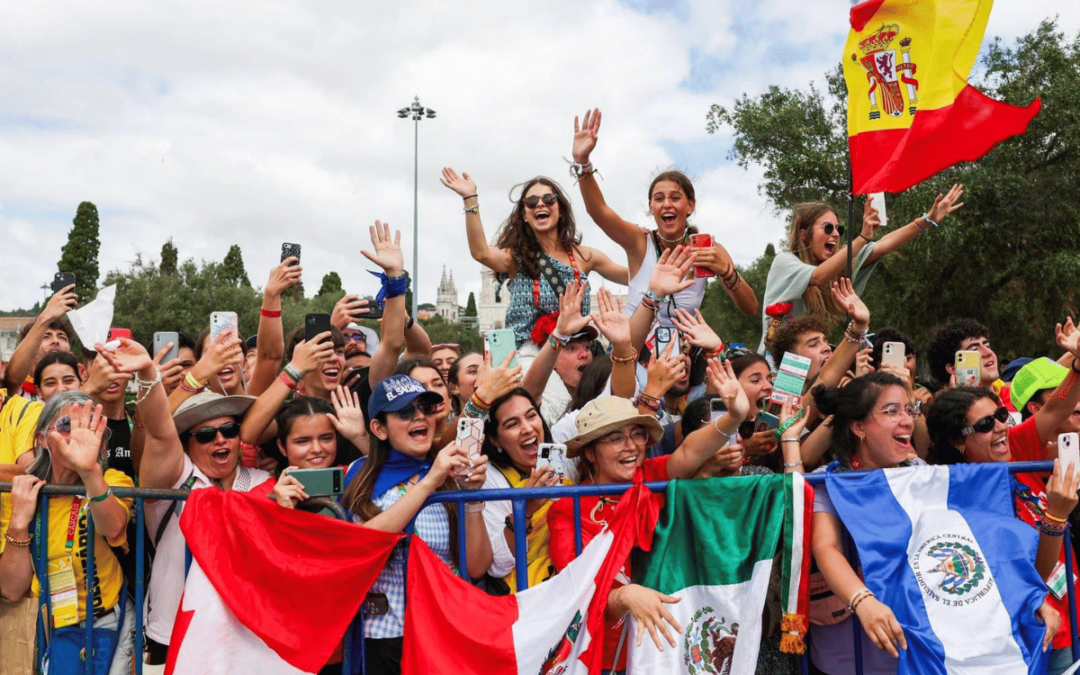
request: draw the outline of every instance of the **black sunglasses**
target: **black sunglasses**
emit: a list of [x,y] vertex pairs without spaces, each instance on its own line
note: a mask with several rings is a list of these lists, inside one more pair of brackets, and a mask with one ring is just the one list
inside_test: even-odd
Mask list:
[[218,427],[202,427],[191,432],[192,437],[201,444],[208,444],[215,440],[219,431],[224,438],[229,439],[238,437],[240,433],[240,424],[234,421],[230,421]]
[[535,195],[528,196],[524,200],[525,205],[530,208],[535,208],[542,201],[544,205],[551,206],[557,202],[557,196],[553,193],[547,193],[541,196]]
[[999,407],[992,415],[988,415],[981,418],[971,425],[964,427],[961,431],[962,436],[966,437],[974,433],[987,433],[992,431],[995,426],[995,421],[1005,423],[1010,421],[1010,414],[1007,408],[1003,407]]
[[843,236],[846,228],[842,225],[830,223],[825,223],[822,227],[823,231],[827,236],[832,234],[835,230],[839,236]]
[[434,405],[427,402],[411,403],[399,410],[393,411],[401,420],[407,421],[412,419],[415,415],[417,410],[426,415],[434,414]]

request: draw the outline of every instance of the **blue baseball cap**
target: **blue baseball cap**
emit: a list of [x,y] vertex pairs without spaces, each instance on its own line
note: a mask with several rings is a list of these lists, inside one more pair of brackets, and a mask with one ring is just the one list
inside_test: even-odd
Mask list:
[[419,398],[432,404],[443,403],[443,397],[436,392],[429,391],[418,381],[406,375],[394,375],[376,383],[369,399],[368,410],[369,419],[373,419],[383,412],[392,412],[400,410]]

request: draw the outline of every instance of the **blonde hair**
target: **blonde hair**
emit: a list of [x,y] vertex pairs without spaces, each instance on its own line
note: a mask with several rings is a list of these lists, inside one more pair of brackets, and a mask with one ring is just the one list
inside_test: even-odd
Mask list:
[[[837,214],[836,210],[829,205],[821,202],[800,203],[794,206],[788,234],[788,250],[804,263],[815,266],[820,263],[814,259],[808,237],[804,238],[803,233],[807,230],[822,216],[828,213]],[[809,285],[803,295],[804,301],[808,314],[830,321],[843,316],[845,312],[838,302],[833,298],[828,286],[817,286]]]

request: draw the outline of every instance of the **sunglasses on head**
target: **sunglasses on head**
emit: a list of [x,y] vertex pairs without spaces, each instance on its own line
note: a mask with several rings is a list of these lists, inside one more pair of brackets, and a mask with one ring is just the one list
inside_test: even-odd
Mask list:
[[430,352],[433,353],[441,349],[450,349],[456,351],[460,351],[461,349],[460,345],[456,343],[439,343],[441,344],[432,345]]
[[963,428],[961,432],[964,437],[968,436],[974,433],[987,433],[993,430],[996,422],[1008,423],[1011,419],[1008,409],[1004,407],[999,407],[992,415],[988,415],[981,418],[971,425]]
[[536,208],[538,204],[542,201],[544,205],[551,206],[557,202],[557,196],[553,193],[547,193],[541,196],[535,195],[528,196],[524,200],[525,205],[530,208]]
[[202,427],[191,432],[192,437],[201,444],[208,444],[215,440],[219,431],[224,439],[230,439],[238,437],[240,433],[240,424],[234,421],[230,421],[218,427]]
[[430,415],[434,413],[434,405],[427,402],[417,402],[409,404],[403,408],[393,412],[402,420],[412,420],[418,410],[425,415]]
[[[66,436],[71,434],[71,415],[64,415],[59,417],[54,424],[54,428],[56,432]],[[107,441],[111,438],[111,430],[106,426],[103,439]]]

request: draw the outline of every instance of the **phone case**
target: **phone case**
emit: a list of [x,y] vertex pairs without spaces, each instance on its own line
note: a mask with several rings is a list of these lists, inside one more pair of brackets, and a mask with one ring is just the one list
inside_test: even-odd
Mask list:
[[483,431],[483,419],[463,418],[458,418],[457,427],[456,442],[466,453],[468,457],[472,458],[480,455],[484,436]]
[[66,287],[75,283],[75,276],[73,273],[59,272],[54,275],[54,279],[51,288],[52,292],[55,293]]
[[550,467],[552,471],[560,477],[560,481],[566,479],[568,475],[566,460],[565,458],[566,446],[561,444],[555,444],[541,443],[538,448],[538,454],[537,458],[536,469],[539,470],[544,467]]
[[1058,459],[1063,472],[1067,469],[1069,463],[1074,463],[1074,473],[1080,469],[1080,435],[1074,432],[1064,433],[1058,435]]
[[[488,333],[485,340],[486,344],[486,350],[491,354],[491,362],[493,367],[499,367],[509,354],[516,349],[516,341],[514,336],[514,332],[510,329],[497,329]],[[517,362],[516,357],[509,362],[509,367],[516,367]]]
[[288,473],[300,482],[304,490],[310,497],[339,495],[344,492],[343,480],[343,469],[339,467],[332,467],[328,468],[296,469]]
[[211,343],[216,342],[220,335],[226,331],[232,331],[234,337],[238,337],[239,333],[238,328],[238,318],[236,312],[213,312],[210,318],[210,335]]
[[319,313],[313,313],[305,315],[305,341],[309,341],[320,334],[331,330],[331,318],[329,314]]
[[299,262],[301,251],[301,247],[299,244],[289,243],[282,243],[281,262],[284,262],[287,258],[292,257],[297,258],[297,262],[293,263],[293,265],[299,264]]
[[882,364],[901,368],[905,366],[906,360],[906,349],[904,343],[900,342],[884,342],[882,349]]
[[[713,245],[712,235],[708,234],[695,234],[690,236],[689,242],[692,247],[707,247]],[[694,266],[695,278],[712,278],[717,276],[713,271],[707,268]]]
[[979,385],[981,378],[981,356],[978,352],[972,351],[961,351],[956,353],[955,360],[955,376],[956,386],[961,387],[975,387]]
[[155,332],[153,336],[153,349],[152,354],[155,355],[168,343],[172,343],[172,346],[163,358],[161,362],[163,364],[168,362],[178,357],[179,345],[179,335],[175,332]]

